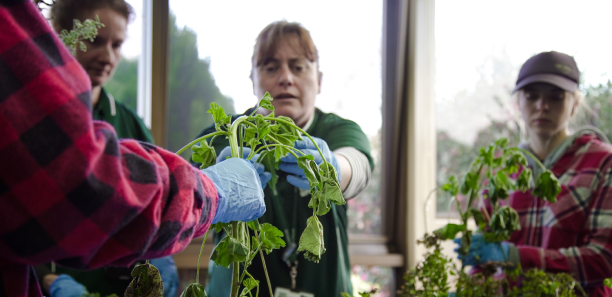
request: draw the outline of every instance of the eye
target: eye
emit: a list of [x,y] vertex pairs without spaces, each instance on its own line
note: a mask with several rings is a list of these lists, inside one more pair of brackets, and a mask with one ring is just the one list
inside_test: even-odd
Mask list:
[[295,67],[294,65],[294,70],[297,72],[302,72],[304,69],[304,67],[300,65],[296,65]]
[[116,42],[112,44],[113,49],[117,49],[121,48],[122,44],[122,42]]
[[537,100],[540,96],[539,92],[532,90],[525,90],[523,92],[525,99],[530,100]]
[[549,96],[551,100],[556,101],[563,101],[565,98],[565,93],[564,91],[560,91],[558,92],[551,92]]

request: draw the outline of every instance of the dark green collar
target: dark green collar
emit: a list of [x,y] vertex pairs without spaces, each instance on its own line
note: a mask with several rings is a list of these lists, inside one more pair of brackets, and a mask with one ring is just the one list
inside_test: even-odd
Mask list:
[[102,88],[100,93],[100,97],[94,109],[94,118],[102,120],[106,120],[116,116],[117,113],[115,101],[114,97],[103,88]]

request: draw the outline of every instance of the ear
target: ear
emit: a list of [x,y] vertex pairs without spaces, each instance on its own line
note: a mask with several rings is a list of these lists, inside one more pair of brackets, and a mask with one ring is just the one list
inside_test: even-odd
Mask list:
[[573,103],[572,110],[570,116],[571,117],[573,117],[575,114],[579,106],[579,98],[578,98],[573,94],[569,94],[574,98]]
[[320,71],[318,71],[318,90],[317,94],[320,94],[321,90],[321,85],[323,73]]

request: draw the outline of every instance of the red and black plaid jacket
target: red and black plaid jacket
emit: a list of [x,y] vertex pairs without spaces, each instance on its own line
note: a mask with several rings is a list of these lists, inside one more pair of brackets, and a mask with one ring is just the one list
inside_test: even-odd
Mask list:
[[537,268],[552,272],[568,272],[584,287],[591,297],[600,296],[612,296],[612,290],[603,286],[603,280],[612,276],[612,146],[602,142],[593,135],[582,135],[576,139],[550,170],[559,178],[562,190],[554,204],[534,197],[530,192],[514,192],[508,200],[509,205],[517,210],[522,230],[514,232],[510,240],[518,247],[523,268]]
[[85,72],[57,37],[32,2],[27,0],[0,0],[0,297],[42,296],[31,266],[52,261],[74,268],[95,268],[110,264],[127,266],[138,259],[160,257],[181,251],[193,237],[203,235],[210,225],[217,207],[217,195],[214,184],[198,170],[171,152],[132,140],[118,140],[111,125],[101,122],[94,122],[91,117],[90,82]]

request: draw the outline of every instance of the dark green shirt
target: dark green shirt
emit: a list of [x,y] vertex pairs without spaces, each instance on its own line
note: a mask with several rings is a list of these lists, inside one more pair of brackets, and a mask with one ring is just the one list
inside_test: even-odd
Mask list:
[[93,111],[93,119],[107,122],[111,124],[115,129],[119,138],[128,138],[150,143],[153,143],[153,139],[151,133],[142,120],[134,111],[123,104],[123,103],[115,101],[113,97],[102,88],[99,100]]
[[[334,210],[319,218],[324,228],[324,239],[326,250],[318,264],[305,259],[301,253],[296,259],[298,261],[297,288],[313,293],[317,297],[339,297],[341,292],[347,292],[352,295],[352,287],[350,277],[350,266],[348,252],[348,246],[346,205],[342,206],[333,205]],[[286,173],[279,171],[278,193],[274,196],[269,186],[264,190],[265,196],[266,212],[258,221],[270,223],[283,231],[285,240],[289,246],[291,242],[298,243],[300,235],[306,227],[306,221],[312,214],[312,210],[307,206],[310,199],[310,194],[302,197],[298,188],[293,186],[286,181]],[[352,147],[364,153],[368,158],[372,169],[374,168],[373,160],[370,154],[370,144],[365,134],[355,122],[341,118],[335,114],[325,113],[317,109],[312,124],[306,131],[311,135],[325,140],[332,151],[344,147]],[[273,288],[279,287],[291,288],[290,269],[281,257],[285,250],[281,249],[273,252],[265,257]],[[215,267],[211,261],[210,276],[207,291],[211,297],[222,296],[229,296],[231,277],[231,271],[221,266]],[[268,290],[260,258],[259,256],[247,270],[261,283],[259,293],[263,297],[269,296]],[[213,144],[217,153],[229,145],[228,140],[217,137]],[[214,125],[205,129],[199,136],[208,134],[215,131]],[[214,240],[219,241],[221,236],[216,234]],[[233,121],[240,115],[231,117]]]
[[[113,97],[102,88],[99,100],[93,111],[93,119],[110,123],[115,129],[119,138],[128,138],[146,142],[153,143],[153,139],[149,130],[135,112],[120,102],[115,101]],[[114,293],[119,296],[123,296],[125,291],[132,279],[130,275],[133,266],[129,268],[113,267],[107,267],[88,271],[84,271],[59,267],[56,268],[56,274],[67,274],[71,276],[78,282],[82,284],[91,292],[100,293],[100,296],[106,296]],[[35,267],[39,280],[42,281],[41,276],[51,273],[50,264]]]

